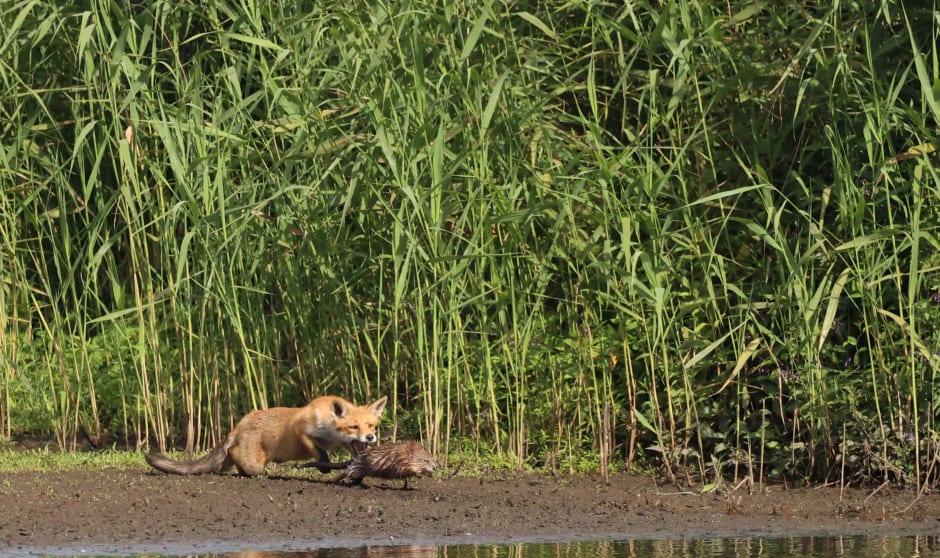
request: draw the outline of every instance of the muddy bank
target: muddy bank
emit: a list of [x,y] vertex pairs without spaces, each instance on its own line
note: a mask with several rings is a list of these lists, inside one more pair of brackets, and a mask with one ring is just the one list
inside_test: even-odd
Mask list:
[[622,474],[610,477],[509,475],[480,478],[440,478],[411,480],[412,490],[400,490],[401,481],[367,480],[370,488],[344,487],[327,484],[319,473],[286,471],[282,477],[254,478],[215,475],[178,477],[137,470],[104,470],[93,472],[19,473],[0,476],[0,554],[56,553],[61,554],[96,554],[229,552],[243,549],[288,550],[372,544],[449,544],[491,542],[647,538],[785,536],[817,534],[933,534],[940,530],[940,498],[935,493],[916,498],[912,492],[885,487],[877,491],[853,489],[840,493],[839,487],[789,489],[780,485],[720,491],[703,495],[656,483],[652,478]]

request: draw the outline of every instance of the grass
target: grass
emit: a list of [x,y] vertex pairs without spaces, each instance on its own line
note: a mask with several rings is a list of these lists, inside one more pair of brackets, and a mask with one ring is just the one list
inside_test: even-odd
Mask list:
[[132,5],[91,0],[76,3],[6,2],[0,34],[0,247],[5,265],[0,291],[0,436],[41,435],[66,448],[93,445],[197,451],[211,446],[248,409],[299,404],[320,393],[338,393],[360,402],[390,394],[387,434],[421,439],[442,458],[463,454],[510,456],[515,467],[658,467],[673,478],[735,478],[936,484],[940,454],[937,419],[940,288],[936,154],[937,82],[935,1],[903,11],[892,3],[590,3],[354,3],[308,8],[229,1]]
[[[35,447],[16,446],[12,449],[0,450],[0,473],[73,471],[109,469],[128,470],[150,470],[144,459],[144,452],[118,449],[114,448],[92,451],[58,451],[47,446]],[[440,463],[442,474],[452,476],[466,476],[479,477],[498,472],[511,472],[519,469],[517,456],[508,452],[482,455],[475,451],[458,449],[451,452],[449,462]],[[577,474],[598,472],[599,456],[582,455],[577,462],[562,463],[559,469]],[[271,465],[269,471],[279,476],[308,476],[316,473],[311,469],[295,469],[292,464]],[[526,465],[526,471],[536,473],[554,473],[550,468]],[[186,459],[186,455],[179,451],[171,451],[166,454],[173,459]],[[609,472],[615,472],[623,468],[614,465]]]
[[47,448],[12,450],[0,451],[0,472],[6,473],[29,472],[48,472],[109,469],[134,470],[142,470],[148,468],[140,452],[121,450],[108,450],[93,452],[67,452],[53,451]]

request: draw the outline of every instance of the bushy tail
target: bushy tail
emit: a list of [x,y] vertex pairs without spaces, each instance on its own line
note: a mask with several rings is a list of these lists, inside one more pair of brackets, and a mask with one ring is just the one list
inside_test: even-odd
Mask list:
[[231,445],[230,437],[215,448],[208,454],[196,460],[190,461],[179,461],[170,459],[159,453],[151,453],[146,456],[146,461],[155,469],[167,473],[185,475],[213,473],[221,472],[231,466],[226,463],[228,451]]

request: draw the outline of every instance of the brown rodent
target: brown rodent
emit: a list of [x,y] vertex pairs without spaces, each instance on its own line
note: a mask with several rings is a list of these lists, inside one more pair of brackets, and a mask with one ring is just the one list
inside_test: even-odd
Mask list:
[[331,481],[338,482],[348,479],[350,484],[359,485],[365,477],[372,477],[404,480],[403,490],[408,488],[408,479],[412,477],[430,476],[436,471],[437,464],[432,455],[420,444],[414,441],[408,441],[400,443],[386,444],[369,447],[356,455],[343,471]]

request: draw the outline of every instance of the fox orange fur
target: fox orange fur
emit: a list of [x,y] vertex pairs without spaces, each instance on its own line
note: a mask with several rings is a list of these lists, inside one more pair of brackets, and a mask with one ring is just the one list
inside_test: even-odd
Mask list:
[[[377,441],[376,428],[387,401],[386,395],[369,405],[357,406],[338,396],[320,396],[301,408],[279,407],[253,411],[241,419],[224,440],[207,455],[194,461],[176,461],[157,453],[147,455],[146,460],[154,468],[162,472],[186,475],[225,472],[234,467],[243,475],[252,476],[262,474],[268,464],[312,458],[321,463],[329,463],[328,451],[345,446],[354,457],[370,444]],[[330,469],[320,468],[324,473]]]

